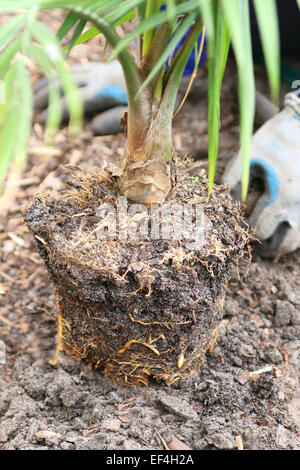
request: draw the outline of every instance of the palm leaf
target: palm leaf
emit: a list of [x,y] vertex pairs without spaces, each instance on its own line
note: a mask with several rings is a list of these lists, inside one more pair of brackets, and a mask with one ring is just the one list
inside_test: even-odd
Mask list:
[[7,45],[12,38],[19,32],[24,25],[26,21],[27,17],[26,13],[22,14],[20,14],[14,17],[9,21],[2,26],[0,30],[0,48],[4,46],[2,45]]
[[269,79],[272,99],[276,102],[278,101],[280,82],[280,73],[279,30],[278,25],[276,4],[275,0],[264,0],[263,2],[259,0],[254,0],[254,4],[263,48],[265,61]]
[[215,34],[213,37],[209,35],[208,44],[208,149],[209,171],[209,193],[210,195],[214,180],[219,144],[220,103],[220,96],[222,79],[227,59],[230,41],[229,33],[224,16],[224,12],[221,8],[217,8],[216,23],[214,26]]
[[53,65],[60,79],[67,102],[70,116],[69,127],[69,131],[71,135],[77,134],[81,126],[83,109],[78,89],[63,59],[61,48],[57,39],[44,25],[37,21],[36,20],[32,33],[41,46]]
[[143,19],[138,23],[137,27],[122,40],[117,45],[115,49],[110,58],[112,60],[117,57],[120,52],[136,37],[154,28],[158,25],[168,21],[174,21],[177,17],[186,13],[193,14],[197,11],[198,13],[198,4],[199,0],[190,0],[187,2],[183,2],[177,5],[172,11],[172,19],[170,16],[170,12],[167,12],[167,10],[162,10],[158,11]]
[[[182,71],[190,52],[195,45],[194,40],[205,23],[208,46],[209,92],[208,124],[209,140],[209,187],[211,187],[214,177],[218,151],[221,82],[226,62],[230,36],[237,63],[239,82],[240,124],[240,142],[242,158],[242,198],[246,197],[249,174],[249,156],[254,116],[254,99],[255,93],[249,20],[249,6],[247,0],[170,0],[166,2],[162,0],[10,0],[0,0],[0,12],[25,10],[0,28],[0,45],[3,49],[0,59],[0,76],[10,85],[18,82],[15,66],[11,64],[18,51],[28,54],[35,60],[50,79],[56,73],[59,77],[70,108],[70,130],[79,127],[82,111],[78,92],[67,67],[58,40],[63,38],[74,28],[73,35],[66,49],[70,51],[73,46],[86,41],[102,33],[114,49],[111,59],[118,57],[124,70],[130,103],[135,103],[137,88],[141,94],[141,90],[151,83],[156,91],[160,87],[157,97],[163,96],[165,107],[168,96],[173,100],[175,92],[179,85],[180,79],[176,74]],[[279,83],[279,49],[278,30],[275,0],[253,0],[257,17],[270,84],[272,99],[278,97]],[[143,83],[135,62],[127,49],[128,45],[135,37],[139,37],[139,60],[146,56],[155,37],[158,25],[170,24],[170,41],[162,41],[160,52],[151,63]],[[61,8],[68,12],[67,16],[55,37],[46,27],[35,18],[38,8],[45,9]],[[8,104],[0,109],[0,137],[4,138],[8,132],[14,131],[14,124],[10,116],[17,109],[12,98],[8,92]],[[50,101],[48,131],[56,132],[59,122],[59,114],[55,114],[55,104],[58,99],[58,89],[52,81],[50,87]],[[114,29],[116,25],[125,23],[137,17],[137,27],[122,40]],[[184,48],[177,50],[168,69],[165,73],[165,63],[171,57],[176,46],[190,29],[194,39],[186,42]],[[17,70],[23,70],[25,83],[22,91],[30,104],[29,96],[26,91],[29,83],[28,74],[20,66]],[[83,33],[86,22],[91,22],[93,26]],[[38,43],[32,44],[31,33]],[[8,163],[6,156],[10,154],[11,148],[2,161]],[[163,3],[168,3],[166,9],[160,9]],[[163,87],[168,88],[168,92],[164,94]],[[28,135],[24,127],[23,136]],[[7,139],[7,146],[13,145]],[[7,119],[3,120],[7,112]],[[180,16],[184,17],[178,22]]]
[[[0,138],[0,142],[5,142],[1,150],[0,169],[0,190],[12,156],[18,130],[19,121],[15,118],[18,112],[18,101],[16,93],[11,92],[16,89],[16,83],[17,63],[15,63],[9,70],[7,74],[4,78],[4,84],[9,93],[6,94],[6,100],[5,104],[1,105],[1,115]],[[4,120],[2,119],[3,115],[7,118]]]
[[251,138],[253,130],[255,103],[255,89],[250,30],[249,4],[243,0],[226,0],[222,5],[232,40],[232,43],[235,54],[238,69],[239,91],[240,123],[240,142],[242,162],[242,200],[245,201],[247,195],[249,179],[249,161],[251,142]]
[[17,63],[16,86],[17,90],[15,92],[17,93],[19,117],[18,124],[18,131],[16,137],[14,153],[15,153],[14,160],[14,167],[17,172],[20,173],[23,167],[26,157],[27,145],[31,130],[32,112],[32,90],[30,84],[30,77],[29,72],[22,60]]
[[[165,49],[160,57],[143,83],[139,90],[139,93],[147,86],[164,65],[169,57],[171,56],[174,50],[178,44],[189,30],[194,23],[198,13],[194,13],[194,14],[187,17],[182,20],[179,24],[172,38]],[[167,77],[168,77],[172,70],[172,67],[169,67],[169,72],[168,70]],[[176,59],[176,55],[172,59],[175,64]],[[181,49],[176,53],[178,54]]]
[[[93,26],[80,35],[76,40],[74,44],[74,46],[78,45],[79,44],[85,43],[90,40],[102,33],[94,26]],[[68,44],[65,48],[66,49],[68,48]]]
[[62,25],[60,27],[57,33],[57,37],[59,41],[60,40],[64,38],[69,32],[73,27],[79,20],[77,15],[73,13],[69,13],[66,18]]
[[76,43],[77,40],[80,36],[87,22],[83,19],[79,19],[78,23],[72,36],[72,38],[67,47],[67,56],[69,55],[73,47]]
[[[154,27],[148,30],[143,34],[142,47],[142,56],[144,57],[147,53],[150,47],[156,31],[157,26],[154,26]],[[159,11],[160,10],[161,2],[157,0],[151,0],[146,3],[145,14],[145,18],[147,18],[153,14],[154,13]]]
[[22,40],[21,36],[19,36],[14,39],[6,48],[1,54],[0,57],[0,77],[3,77],[9,67],[12,60],[20,49]]
[[106,15],[104,16],[104,20],[108,23],[112,25],[115,25],[118,21],[122,19],[125,21],[127,21],[126,19],[128,14],[134,14],[135,8],[139,5],[145,1],[143,0],[131,0],[121,5],[116,9],[114,9]]
[[55,74],[55,70],[53,65],[46,55],[43,52],[43,48],[35,44],[31,44],[29,49],[28,54],[39,66],[43,72],[47,76],[49,83],[49,98],[48,111],[45,134],[45,142],[49,144],[53,143],[53,139],[57,133],[61,120],[60,94],[57,77]]
[[[93,26],[87,30],[78,37],[75,41],[73,45],[74,46],[85,43],[102,33],[99,29],[94,26]],[[134,11],[130,11],[125,15],[120,18],[120,19],[116,21],[113,26],[115,27],[129,21],[133,20],[135,16],[135,12]],[[67,45],[64,49],[65,49],[69,48],[68,47]]]

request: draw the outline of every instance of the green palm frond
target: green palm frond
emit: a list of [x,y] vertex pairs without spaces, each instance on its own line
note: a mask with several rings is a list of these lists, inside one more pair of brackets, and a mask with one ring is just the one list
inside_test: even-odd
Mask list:
[[219,138],[220,106],[220,94],[223,75],[227,59],[230,41],[229,29],[225,20],[223,9],[217,7],[217,14],[213,16],[214,20],[213,27],[213,33],[208,36],[208,149],[209,171],[209,195],[214,181],[217,157],[218,156]]
[[253,129],[255,106],[255,88],[251,42],[249,12],[249,4],[243,0],[231,0],[223,2],[224,13],[231,37],[232,44],[235,54],[238,69],[239,91],[240,117],[240,142],[242,161],[242,198],[245,202],[247,194],[249,177],[249,158],[251,141],[251,137]]
[[276,101],[279,95],[280,79],[280,62],[279,51],[280,47],[278,23],[276,5],[276,0],[265,0],[262,2],[258,0],[254,0],[254,5],[256,13],[265,58],[266,66],[269,78],[272,100]]
[[[58,75],[68,102],[70,115],[70,131],[78,130],[83,115],[78,91],[66,64],[66,54],[76,45],[87,41],[101,33],[114,49],[110,59],[118,57],[123,68],[128,90],[129,101],[138,119],[138,100],[143,91],[152,90],[157,98],[162,100],[165,109],[171,109],[185,64],[204,26],[206,30],[208,57],[208,96],[209,100],[208,117],[209,143],[208,147],[209,163],[209,186],[211,190],[214,177],[218,151],[221,85],[230,42],[233,48],[238,69],[240,114],[240,141],[243,164],[242,176],[243,200],[246,198],[249,175],[249,155],[254,116],[254,100],[255,90],[253,70],[248,0],[41,0],[0,0],[0,13],[19,12],[8,22],[0,27],[0,76],[8,90],[14,85],[22,102],[26,103],[23,116],[31,121],[32,98],[29,92],[30,77],[23,58],[28,56],[38,64],[42,71],[50,79],[49,111],[47,127],[47,136],[55,136],[60,122],[60,117],[55,110],[59,95],[53,80]],[[275,101],[279,91],[279,38],[275,0],[253,0],[260,31],[272,97]],[[25,142],[30,133],[30,126],[24,124],[18,144],[11,136],[16,130],[14,116],[21,111],[8,91],[6,105],[0,105],[0,140],[3,150],[0,162],[0,185],[12,161],[24,162]],[[66,12],[66,18],[55,36],[36,16],[38,10],[49,10],[59,8]],[[116,26],[129,22],[134,21],[134,27],[122,40],[116,31]],[[138,41],[139,53],[135,59],[129,51],[129,45],[136,37]],[[175,45],[190,32],[182,47],[174,55]],[[72,35],[68,45],[63,49],[59,43],[68,35]],[[165,65],[171,55],[172,62],[167,72]],[[147,57],[148,68],[142,61]],[[168,8],[161,8],[166,3]]]

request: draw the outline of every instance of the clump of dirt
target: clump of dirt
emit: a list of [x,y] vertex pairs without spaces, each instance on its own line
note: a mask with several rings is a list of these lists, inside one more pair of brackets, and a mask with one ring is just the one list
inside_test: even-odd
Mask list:
[[[59,341],[67,352],[79,360],[83,359],[102,371],[104,375],[122,384],[133,383],[147,385],[153,379],[170,385],[193,374],[202,365],[204,353],[212,349],[217,337],[217,326],[222,316],[222,309],[230,267],[244,257],[249,257],[249,233],[240,226],[241,212],[239,203],[232,203],[227,187],[214,187],[211,197],[207,199],[208,183],[203,171],[197,177],[189,175],[194,166],[191,160],[173,160],[173,188],[164,204],[148,209],[120,198],[117,183],[105,170],[86,173],[80,172],[70,180],[73,189],[57,194],[47,192],[39,194],[25,211],[25,221],[35,236],[39,251],[45,262],[55,286],[57,306]],[[182,218],[186,211],[190,212],[189,221]],[[125,200],[127,212],[120,211]]]

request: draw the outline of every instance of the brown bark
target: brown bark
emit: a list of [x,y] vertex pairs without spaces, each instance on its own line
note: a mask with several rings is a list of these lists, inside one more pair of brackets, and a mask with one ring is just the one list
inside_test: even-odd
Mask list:
[[156,116],[151,122],[148,130],[144,129],[143,133],[138,135],[136,131],[134,122],[129,117],[128,124],[128,139],[124,157],[122,161],[119,180],[121,193],[132,201],[150,206],[155,203],[162,203],[165,199],[171,188],[171,181],[169,165],[167,161],[171,159],[171,123],[169,119],[165,119],[159,110]]

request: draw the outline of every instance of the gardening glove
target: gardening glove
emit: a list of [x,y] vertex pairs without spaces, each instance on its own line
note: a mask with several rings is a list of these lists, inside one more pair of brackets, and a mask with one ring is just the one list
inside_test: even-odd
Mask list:
[[[109,63],[90,62],[85,64],[77,64],[71,67],[72,76],[80,91],[85,113],[90,114],[97,112],[101,112],[101,114],[97,115],[91,123],[95,135],[114,134],[120,132],[120,121],[124,114],[128,102],[125,81],[122,69],[120,62],[116,60]],[[38,119],[40,123],[45,123],[47,118],[48,94],[49,91],[47,78],[42,78],[35,83],[33,88],[35,109],[39,112]],[[68,119],[68,109],[66,99],[62,96],[60,102],[63,120]]]
[[[283,110],[269,120],[253,135],[252,140],[250,158],[250,182],[255,179],[263,184],[264,190],[252,209],[248,219],[249,225],[256,229],[255,236],[262,242],[259,251],[266,257],[278,257],[284,254],[292,252],[300,246],[300,97],[299,92],[286,94]],[[230,162],[223,176],[223,182],[230,186],[233,198],[237,200],[240,195],[241,158],[239,152]]]

